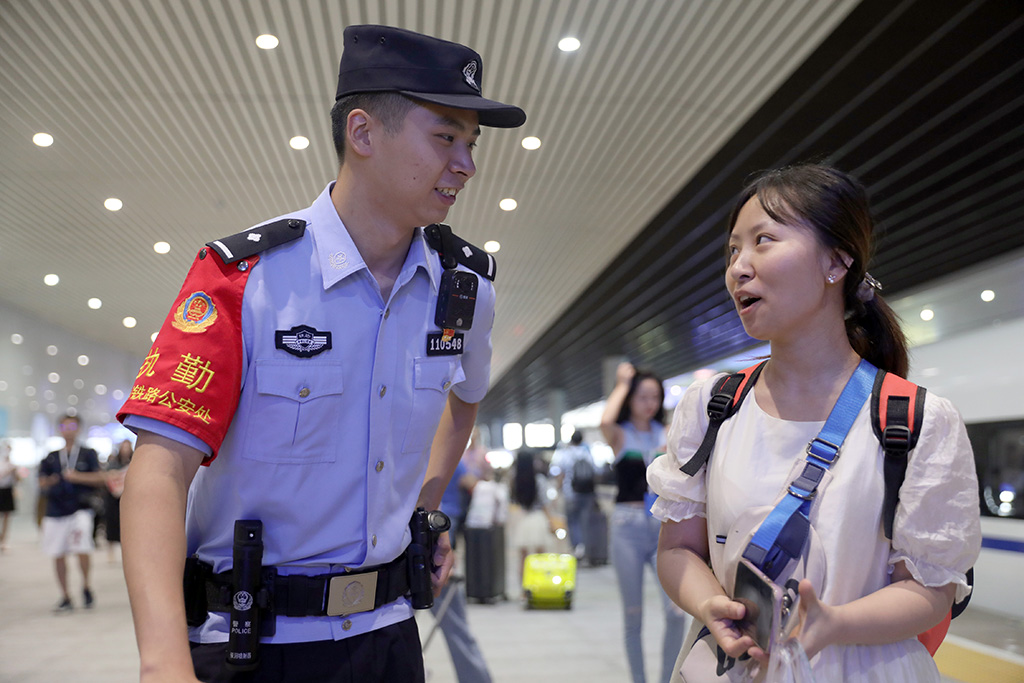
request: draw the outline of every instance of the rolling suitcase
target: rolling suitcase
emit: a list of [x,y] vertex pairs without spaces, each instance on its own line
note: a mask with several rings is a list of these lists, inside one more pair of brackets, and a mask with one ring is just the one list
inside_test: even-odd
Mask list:
[[603,566],[609,562],[609,533],[607,516],[595,502],[588,517],[584,532],[584,558],[589,566]]
[[576,583],[577,560],[572,554],[542,553],[529,555],[524,559],[523,580],[523,590],[527,609],[540,608],[556,608],[571,609]]
[[466,586],[466,595],[468,599],[484,602],[492,602],[498,599],[505,599],[505,532],[503,524],[484,528],[467,527],[463,531],[465,544]]

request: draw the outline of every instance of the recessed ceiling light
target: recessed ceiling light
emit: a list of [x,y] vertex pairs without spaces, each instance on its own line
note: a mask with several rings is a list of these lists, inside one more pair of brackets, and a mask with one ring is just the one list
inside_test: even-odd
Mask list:
[[158,332],[155,332],[151,334],[151,342],[155,342],[158,335]]
[[133,328],[137,325],[137,321],[134,317],[128,316],[122,320],[123,325],[127,328]]
[[40,132],[34,135],[32,139],[34,144],[41,147],[48,147],[52,145],[55,139],[49,134]]
[[510,198],[506,198],[499,201],[499,206],[502,210],[507,211],[514,211],[517,207],[517,203],[515,199]]
[[521,141],[522,147],[528,150],[535,150],[540,147],[542,143],[540,139],[534,136],[528,136]]
[[82,366],[85,366],[89,364],[89,358],[88,356],[83,354],[84,355],[80,355],[77,359],[78,364]]
[[995,296],[995,291],[987,289],[981,293],[980,298],[985,302],[990,302],[994,300]]
[[60,381],[60,376],[57,372],[52,372],[48,374],[48,378],[49,382],[55,384]]
[[[55,393],[51,390],[46,390],[43,394],[44,400],[51,401],[55,398]],[[54,372],[50,375],[55,374]],[[58,380],[59,382],[59,375]]]
[[58,347],[54,345],[49,345],[46,350],[47,354],[51,356],[53,356],[57,355],[58,351]]
[[67,397],[67,403],[70,405],[77,405],[78,401],[79,400],[77,396],[73,394],[72,394]]
[[123,203],[120,199],[111,197],[105,200],[104,203],[104,207],[110,211],[118,211],[123,207]]
[[154,251],[159,254],[167,254],[170,250],[170,246],[168,242],[163,241],[159,241],[153,244]]
[[934,317],[934,311],[928,308],[924,308],[920,313],[920,318],[924,321],[931,321]]
[[76,389],[82,389],[84,386],[84,382],[83,380],[79,378],[74,380],[73,385]]
[[112,396],[114,399],[119,401],[123,399],[124,395],[124,392],[118,389],[112,392]]
[[11,335],[11,342],[16,345],[22,344],[24,340],[21,334],[15,333]]
[[255,39],[256,44],[260,49],[269,50],[276,48],[279,44],[279,40],[276,36],[269,34],[262,34]]
[[310,143],[307,137],[301,136],[295,136],[290,139],[289,144],[293,149],[298,150],[302,150],[307,149]]
[[59,276],[51,273],[44,276],[44,283],[49,286],[54,286],[58,284],[60,280]]
[[106,394],[107,388],[104,384],[97,384],[94,389],[94,390],[97,395],[102,395]]
[[100,309],[102,305],[102,301],[98,298],[93,297],[88,300],[87,304],[90,309],[96,310]]
[[8,383],[6,381],[0,380],[0,391],[6,391],[8,387]]
[[496,253],[500,250],[501,246],[499,242],[495,240],[489,240],[484,243],[484,249],[489,253]]
[[25,394],[30,397],[34,397],[36,394],[36,389],[34,386],[30,385],[25,387]]
[[580,41],[574,37],[564,37],[558,43],[558,48],[564,52],[572,52],[578,50],[581,45]]

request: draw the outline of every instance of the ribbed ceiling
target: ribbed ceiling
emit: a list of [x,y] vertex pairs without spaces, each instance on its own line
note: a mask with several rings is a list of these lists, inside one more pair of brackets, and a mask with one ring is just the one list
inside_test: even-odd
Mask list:
[[[492,391],[484,405],[484,415],[545,415],[551,389],[564,389],[570,406],[599,398],[601,359],[622,353],[669,375],[747,343],[722,292],[720,255],[723,211],[748,172],[782,162],[825,156],[868,181],[890,233],[875,271],[894,291],[1021,244],[1021,4],[1010,0],[940,3],[918,0],[631,0],[259,0],[236,2],[124,0],[2,0],[0,12],[0,299],[29,313],[141,356],[166,312],[198,245],[308,204],[337,173],[328,124],[344,25],[383,22],[470,44],[484,55],[484,94],[523,106],[530,118],[521,130],[485,130],[477,156],[479,171],[448,219],[459,234],[476,243],[500,240]],[[282,44],[271,52],[258,49],[253,39],[264,32],[278,35]],[[555,44],[569,34],[581,39],[579,52],[561,53]],[[30,140],[40,130],[54,135],[53,147],[39,149]],[[526,134],[541,137],[542,148],[529,153],[519,145]],[[310,148],[298,152],[287,145],[294,134],[309,137]],[[520,207],[509,214],[497,208],[501,198],[515,197]],[[117,214],[102,208],[108,196],[125,202]],[[169,255],[153,253],[156,241],[171,243]],[[44,273],[62,278],[56,288],[43,285]],[[104,300],[98,312],[85,306],[91,296]],[[133,330],[120,325],[128,314],[140,322]]]
[[551,416],[552,390],[560,390],[559,401],[571,408],[601,398],[603,360],[622,355],[667,377],[692,369],[750,346],[723,286],[725,217],[750,172],[806,159],[825,159],[858,176],[867,184],[883,234],[872,270],[892,296],[946,274],[1024,246],[1024,12],[1019,2],[936,3],[910,0],[899,3],[865,0],[693,176],[648,225],[520,358],[490,391],[481,411],[486,418],[542,419]]
[[[344,26],[354,23],[389,23],[472,45],[484,55],[484,94],[520,104],[529,114],[523,130],[485,130],[478,153],[479,172],[449,217],[457,232],[475,243],[498,239],[499,305],[494,331],[494,377],[499,377],[660,209],[844,17],[855,2],[712,0],[361,1],[155,2],[151,0],[8,0],[0,4],[0,222],[0,299],[140,355],[159,325],[199,245],[310,202],[337,173],[328,125]],[[258,49],[253,40],[261,33],[277,34],[282,44],[271,52]],[[555,44],[566,35],[578,36],[583,47],[576,53],[560,53]],[[54,135],[55,145],[42,150],[30,141],[39,130]],[[526,134],[541,137],[542,148],[529,153],[518,144]],[[309,137],[310,148],[297,152],[287,145],[294,134]],[[102,207],[108,196],[123,199],[124,209],[113,214]],[[517,198],[519,209],[508,214],[497,207],[503,197]],[[160,239],[171,244],[170,255],[156,255],[151,246]],[[53,271],[62,279],[55,288],[43,286],[43,275]],[[120,325],[127,314],[140,321],[133,331]],[[89,296],[104,301],[99,312],[86,308]]]

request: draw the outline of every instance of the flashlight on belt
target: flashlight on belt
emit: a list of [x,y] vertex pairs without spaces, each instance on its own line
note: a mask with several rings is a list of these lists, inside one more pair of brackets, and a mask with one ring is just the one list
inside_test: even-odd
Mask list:
[[433,595],[431,575],[434,568],[433,557],[438,537],[450,528],[450,520],[442,511],[435,510],[428,513],[423,507],[418,507],[413,514],[410,524],[412,538],[408,550],[408,566],[411,597],[411,603],[414,609],[427,609],[433,605]]

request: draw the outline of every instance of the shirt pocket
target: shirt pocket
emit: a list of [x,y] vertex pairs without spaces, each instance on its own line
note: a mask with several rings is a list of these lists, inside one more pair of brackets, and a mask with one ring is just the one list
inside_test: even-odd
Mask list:
[[298,464],[335,462],[338,439],[334,431],[343,391],[343,365],[337,362],[297,362],[256,360],[255,393],[247,418],[248,440],[243,452],[244,457],[258,461],[286,464]]
[[421,452],[430,446],[445,405],[450,388],[466,379],[459,356],[451,357],[427,357],[414,359],[412,408],[402,452]]

